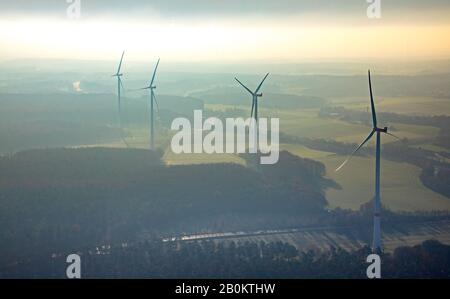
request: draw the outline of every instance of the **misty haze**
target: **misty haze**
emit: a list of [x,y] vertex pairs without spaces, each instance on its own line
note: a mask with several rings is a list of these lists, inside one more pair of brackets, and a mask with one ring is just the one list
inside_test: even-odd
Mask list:
[[[0,224],[0,278],[67,278],[67,255],[79,255],[84,278],[366,278],[367,256],[375,252],[383,259],[382,278],[450,278],[450,41],[450,4],[444,1],[383,1],[381,18],[370,19],[367,1],[255,1],[116,1],[80,1],[79,15],[70,15],[67,1],[18,1],[0,3]],[[192,143],[189,152],[174,149],[177,131],[172,128],[181,120],[192,125]],[[255,129],[247,126],[227,140],[227,119],[240,119],[269,124]],[[267,146],[250,151],[252,136]],[[209,134],[219,124],[223,135]],[[272,163],[261,163],[263,157],[272,155]],[[233,142],[243,136],[250,139],[240,144]],[[200,110],[202,122],[193,118]]]

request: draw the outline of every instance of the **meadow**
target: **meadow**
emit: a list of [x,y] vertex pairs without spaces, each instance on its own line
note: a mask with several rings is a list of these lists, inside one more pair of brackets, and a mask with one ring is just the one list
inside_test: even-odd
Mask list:
[[[338,207],[358,210],[362,204],[372,200],[374,188],[374,157],[370,155],[366,157],[354,157],[348,165],[338,173],[334,171],[340,163],[347,157],[328,152],[310,149],[302,145],[292,144],[281,144],[280,149],[288,151],[301,157],[308,158],[322,162],[326,167],[327,177],[334,180],[341,188],[337,189],[329,188],[326,194],[330,208]],[[421,169],[411,164],[395,162],[382,159],[382,201],[385,206],[395,211],[415,211],[450,210],[450,199],[425,187],[419,179]],[[322,118],[318,116],[319,109],[315,108],[297,110],[267,109],[262,108],[260,117],[280,117],[280,131],[291,136],[329,139],[349,143],[360,143],[369,132],[371,128],[363,124],[347,122],[335,119]],[[240,157],[230,154],[189,154],[175,155],[167,147],[163,158],[167,164],[235,163],[241,164],[245,163]],[[395,127],[395,134],[403,138],[418,140],[438,135],[440,129],[429,126],[422,126],[392,123],[388,125]],[[218,105],[208,104],[207,109],[222,111],[227,109],[238,108],[244,110],[248,108],[244,106]],[[385,136],[382,140],[383,145],[396,140],[392,136]],[[443,148],[424,143],[428,150],[439,150]],[[373,148],[374,140],[366,146]]]

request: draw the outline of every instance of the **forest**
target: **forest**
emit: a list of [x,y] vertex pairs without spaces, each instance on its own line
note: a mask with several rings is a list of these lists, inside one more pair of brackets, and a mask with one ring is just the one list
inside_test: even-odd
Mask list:
[[[335,182],[324,177],[325,169],[322,163],[296,156],[285,151],[281,151],[279,163],[272,165],[251,165],[251,157],[242,155],[248,163],[247,167],[233,163],[167,166],[161,160],[162,152],[134,149],[81,148],[67,149],[28,150],[0,158],[0,220],[2,245],[0,249],[0,268],[36,258],[57,255],[66,251],[136,242],[142,239],[160,238],[165,235],[233,230],[254,230],[331,225],[336,227],[352,225],[371,226],[371,202],[356,211],[339,209],[329,210],[324,193],[327,188],[338,188]],[[394,213],[388,210],[383,210],[384,227],[388,228],[390,223],[444,220],[449,219],[448,213]]]
[[[77,253],[81,256],[81,274],[83,278],[180,278],[184,279],[213,278],[224,279],[228,278],[275,279],[301,278],[340,279],[366,279],[367,258],[371,248],[365,247],[353,252],[348,252],[338,248],[323,252],[314,251],[300,252],[293,246],[283,242],[246,242],[242,243],[205,241],[201,242],[162,242],[158,240],[149,240],[135,244],[123,244],[110,247],[81,250]],[[450,278],[450,247],[434,240],[429,240],[412,247],[399,247],[391,254],[382,254],[381,272],[382,278]],[[0,269],[0,277],[17,278],[65,278],[66,261],[64,253],[43,259],[30,260]]]
[[[244,219],[251,215],[265,220],[265,227],[290,217],[304,220],[325,214],[326,201],[323,190],[331,183],[323,177],[324,172],[322,163],[297,157],[282,151],[278,165],[271,168],[254,169],[231,163],[217,164],[166,166],[161,161],[162,153],[145,150],[127,149],[86,148],[82,149],[63,149],[29,150],[0,158],[0,203],[2,207],[0,220],[1,230],[1,264],[13,262],[31,254],[49,254],[71,248],[78,248],[89,245],[107,244],[133,240],[143,231],[152,234],[175,232],[179,233],[211,228],[210,223],[212,219],[228,215]],[[230,219],[221,225],[215,222],[215,229],[225,229]]]

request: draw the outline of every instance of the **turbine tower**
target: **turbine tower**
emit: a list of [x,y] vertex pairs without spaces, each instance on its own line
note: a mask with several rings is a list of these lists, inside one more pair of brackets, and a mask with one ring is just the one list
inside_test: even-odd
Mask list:
[[117,71],[112,77],[117,77],[117,81],[118,97],[118,120],[120,128],[122,128],[121,115],[121,89],[123,89],[123,84],[121,78],[123,75],[121,72],[121,67],[125,51],[123,51],[120,61]]
[[240,81],[235,77],[235,80],[252,95],[252,100],[251,117],[255,117],[254,118],[257,123],[258,119],[258,97],[262,97],[263,94],[262,93],[258,93],[263,83],[269,74],[270,73],[267,73],[260,83],[259,85],[254,92],[253,92]]
[[267,73],[258,86],[254,92],[253,92],[240,81],[235,77],[235,80],[252,95],[252,103],[251,114],[251,118],[254,118],[254,123],[255,127],[253,133],[254,131],[253,141],[254,143],[250,142],[249,146],[250,152],[252,152],[256,153],[258,150],[258,97],[262,97],[263,93],[258,93],[263,83],[269,74],[270,73]]
[[154,110],[153,106],[155,102],[156,105],[158,109],[158,103],[157,105],[156,97],[154,91],[155,88],[156,90],[156,86],[153,84],[155,79],[156,73],[159,63],[160,59],[158,59],[158,60],[153,73],[150,84],[146,87],[140,89],[142,90],[149,89],[150,91],[150,149],[154,151]]
[[370,140],[376,132],[376,141],[375,186],[374,206],[373,219],[373,239],[372,250],[374,253],[378,253],[382,252],[381,235],[381,227],[380,218],[381,208],[380,185],[380,170],[381,148],[381,133],[387,134],[399,139],[398,137],[388,132],[388,127],[380,128],[378,127],[376,114],[374,102],[373,97],[371,81],[370,70],[368,72],[369,87],[371,106],[372,122],[373,126],[372,130],[367,137],[335,171],[338,171],[350,160],[352,156]]

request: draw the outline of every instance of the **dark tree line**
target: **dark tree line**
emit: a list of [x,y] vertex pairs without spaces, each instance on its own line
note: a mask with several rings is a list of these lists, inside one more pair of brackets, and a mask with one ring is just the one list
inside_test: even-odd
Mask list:
[[[440,128],[448,131],[450,127],[450,117],[445,115],[426,116],[410,115],[387,112],[378,112],[377,117],[380,123],[387,123],[391,122],[408,124],[430,126]],[[325,117],[329,117],[338,118],[344,121],[355,122],[361,122],[371,126],[371,120],[369,112],[358,111],[347,109],[343,107],[338,107],[329,106],[321,108],[318,116]]]
[[[144,232],[160,235],[167,234],[191,233],[211,229],[208,221],[222,217],[224,228],[215,227],[215,230],[226,229],[227,222],[243,222],[239,229],[245,229],[246,219],[261,218],[268,227],[275,221],[281,224],[286,217],[301,219],[305,214],[311,217],[325,213],[326,202],[323,190],[326,186],[323,176],[323,165],[314,161],[298,159],[284,152],[279,159],[289,176],[288,180],[269,177],[270,170],[258,172],[236,164],[223,164],[167,166],[162,163],[160,153],[143,150],[130,150],[92,148],[88,149],[67,149],[31,150],[0,158],[0,242],[0,265],[14,263],[34,254],[48,254],[100,244],[113,244],[136,239]],[[276,173],[283,173],[283,166],[278,167]],[[231,219],[226,215],[235,215]]]
[[[242,243],[205,241],[201,242],[163,242],[155,240],[103,249],[86,250],[78,252],[81,257],[81,272],[83,278],[279,278],[353,278],[362,279],[367,278],[366,273],[367,265],[366,258],[371,252],[367,246],[355,252],[348,252],[338,248],[325,252],[312,251],[300,252],[294,247],[282,242],[261,243],[249,242]],[[381,254],[381,268],[382,278],[450,278],[450,246],[444,245],[436,241],[430,240],[412,247],[399,247],[392,254]],[[0,277],[7,278],[65,278],[65,270],[67,266],[64,255],[36,259],[0,269]]]

